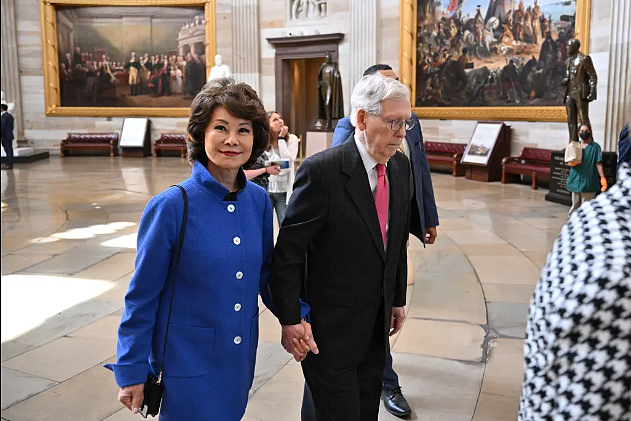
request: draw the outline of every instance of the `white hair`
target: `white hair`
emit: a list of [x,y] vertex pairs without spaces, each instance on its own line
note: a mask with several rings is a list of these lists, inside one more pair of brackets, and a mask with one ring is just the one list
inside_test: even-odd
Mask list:
[[407,87],[395,79],[383,75],[379,73],[375,73],[361,78],[354,88],[351,98],[351,123],[355,128],[357,125],[357,115],[360,110],[364,110],[367,114],[374,115],[379,115],[382,111],[381,101],[392,99],[409,99],[410,93]]

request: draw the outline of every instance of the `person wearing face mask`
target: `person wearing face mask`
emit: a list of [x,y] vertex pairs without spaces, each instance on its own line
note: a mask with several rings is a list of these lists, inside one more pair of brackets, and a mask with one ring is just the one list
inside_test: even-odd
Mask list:
[[[161,421],[240,421],[244,414],[254,376],[259,327],[258,295],[273,312],[267,285],[273,249],[272,209],[269,197],[263,189],[247,180],[241,166],[256,159],[267,148],[269,123],[263,104],[250,86],[227,79],[217,79],[206,85],[193,101],[188,124],[188,158],[192,165],[192,175],[176,188],[169,188],[151,199],[144,210],[139,226],[135,271],[125,298],[125,309],[118,332],[117,363],[105,365],[113,371],[119,388],[119,401],[134,413],[138,413],[143,402],[145,381],[154,376],[163,380],[163,393],[159,415]],[[304,335],[293,344],[294,357],[299,361],[305,357],[308,350],[318,351],[310,337],[310,325],[301,322],[309,310],[307,305],[298,303],[300,321]]]
[[568,163],[572,167],[570,173],[567,179],[567,190],[571,192],[572,196],[572,205],[568,214],[572,213],[576,210],[584,203],[594,198],[596,194],[599,190],[604,192],[608,187],[606,179],[604,174],[602,162],[602,153],[600,145],[592,140],[591,129],[588,125],[583,125],[580,129],[579,135],[581,139],[581,145],[583,150],[581,163]]

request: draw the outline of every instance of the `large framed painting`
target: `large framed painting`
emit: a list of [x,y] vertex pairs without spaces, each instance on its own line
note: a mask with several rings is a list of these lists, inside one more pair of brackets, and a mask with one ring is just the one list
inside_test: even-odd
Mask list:
[[59,116],[109,116],[187,117],[192,100],[206,82],[215,52],[215,0],[40,0],[45,88],[46,115]]
[[566,69],[567,43],[573,36],[581,41],[583,53],[588,51],[591,0],[401,0],[401,33],[400,76],[412,91],[414,108],[420,118],[439,119],[565,121],[566,113],[563,104],[565,89],[562,84]]

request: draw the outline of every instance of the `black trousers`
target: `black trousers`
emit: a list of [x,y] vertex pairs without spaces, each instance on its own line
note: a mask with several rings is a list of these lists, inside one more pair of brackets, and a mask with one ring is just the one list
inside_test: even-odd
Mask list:
[[[400,387],[398,376],[393,367],[393,361],[389,341],[387,344],[385,367],[383,373],[382,390],[389,391],[396,389]],[[301,412],[301,421],[317,421],[312,397],[308,386],[305,382]]]
[[[302,420],[333,421],[377,421],[379,410],[383,375],[386,357],[386,347],[384,335],[384,316],[383,307],[379,311],[373,332],[369,349],[361,362],[358,366],[345,368],[332,368],[320,363],[317,358],[308,358],[303,361],[302,366],[306,382],[302,413]],[[312,404],[311,411],[305,407],[305,403]]]
[[3,148],[4,148],[6,155],[5,162],[6,166],[11,167],[14,165],[14,155],[12,143],[12,139],[1,139],[1,143]]

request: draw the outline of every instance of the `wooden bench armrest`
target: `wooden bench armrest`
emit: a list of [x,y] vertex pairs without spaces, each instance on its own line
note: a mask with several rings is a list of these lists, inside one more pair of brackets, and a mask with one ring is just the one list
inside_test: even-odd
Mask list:
[[511,156],[503,158],[502,162],[502,166],[509,163],[516,162],[518,161],[519,157],[512,157]]

